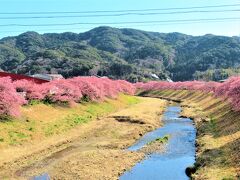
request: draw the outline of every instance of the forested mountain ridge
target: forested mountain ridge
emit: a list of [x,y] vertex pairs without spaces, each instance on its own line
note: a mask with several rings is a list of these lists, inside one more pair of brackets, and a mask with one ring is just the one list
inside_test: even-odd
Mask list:
[[[46,73],[60,73],[66,77],[81,75],[91,75],[108,76],[112,78],[119,78],[126,79],[130,81],[141,81],[153,78],[157,75],[161,79],[166,79],[168,76],[174,80],[191,80],[195,78],[204,78],[208,73],[208,80],[218,80],[231,74],[237,72],[240,65],[240,37],[233,37],[217,36],[209,34],[202,36],[191,36],[179,33],[164,33],[148,32],[132,29],[120,29],[108,27],[98,27],[87,32],[78,34],[69,32],[65,33],[49,33],[41,35],[35,32],[27,32],[17,36],[4,38],[0,40],[0,68],[6,71],[14,72],[23,74]],[[208,71],[212,71],[210,77]],[[225,72],[219,75],[219,72]],[[217,74],[217,79],[214,75]]]

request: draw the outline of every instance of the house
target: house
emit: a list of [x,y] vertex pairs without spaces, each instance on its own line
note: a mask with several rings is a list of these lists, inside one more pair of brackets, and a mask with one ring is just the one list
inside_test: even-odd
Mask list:
[[156,74],[150,74],[151,77],[156,79],[160,79],[159,78]]
[[63,76],[60,74],[36,74],[32,75],[32,77],[37,78],[48,81],[56,80],[61,79],[63,79]]
[[169,78],[167,78],[166,81],[169,82],[173,82],[173,80]]
[[219,80],[218,82],[223,83],[227,81],[229,79],[221,79],[223,80]]
[[10,77],[13,81],[20,80],[26,80],[31,81],[35,83],[40,84],[48,82],[48,81],[38,78],[36,78],[24,75],[17,74],[5,72],[0,72],[0,78],[3,77]]

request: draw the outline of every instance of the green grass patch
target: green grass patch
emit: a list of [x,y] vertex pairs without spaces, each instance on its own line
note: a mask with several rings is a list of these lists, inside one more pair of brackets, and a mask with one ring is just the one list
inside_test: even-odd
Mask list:
[[59,134],[63,132],[65,132],[81,124],[86,123],[93,119],[108,113],[115,111],[117,108],[113,106],[110,102],[106,101],[107,102],[97,103],[90,103],[86,104],[86,108],[84,112],[79,112],[81,113],[76,112],[65,117],[58,121],[51,124],[50,124],[44,128],[45,135],[48,136],[55,134]]
[[9,134],[10,144],[12,145],[21,144],[21,142],[25,139],[29,137],[29,136],[22,132],[16,131],[9,131],[8,134]]
[[210,117],[210,121],[208,123],[208,128],[209,132],[215,136],[218,136],[217,125],[216,119],[212,117]]
[[27,106],[31,106],[39,104],[43,103],[42,102],[38,100],[31,100],[29,101]]
[[223,180],[234,180],[236,178],[232,176],[233,177],[225,177],[221,179]]
[[86,123],[91,120],[93,116],[89,115],[85,115],[71,114],[61,120],[58,121],[54,123],[44,127],[44,130],[45,136],[50,136],[54,134],[61,134],[62,132],[66,132],[66,131],[75,127],[80,124]]
[[156,142],[165,143],[167,143],[169,139],[169,135],[165,135],[165,136],[157,138],[154,140],[149,142],[147,145],[150,145]]
[[133,105],[141,102],[142,101],[138,98],[133,96],[124,96],[124,99],[128,105]]

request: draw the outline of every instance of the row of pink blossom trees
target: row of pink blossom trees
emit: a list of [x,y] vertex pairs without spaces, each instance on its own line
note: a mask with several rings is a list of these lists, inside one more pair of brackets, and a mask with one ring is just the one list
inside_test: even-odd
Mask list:
[[212,92],[216,96],[226,98],[233,106],[235,110],[240,111],[240,77],[233,77],[223,83],[211,82],[197,81],[175,82],[161,82],[153,81],[146,83],[140,83],[132,84],[123,80],[111,80],[107,78],[87,77],[74,77],[76,78],[57,80],[42,84],[36,84],[30,81],[25,80],[15,81],[14,82],[9,78],[0,78],[0,115],[6,115],[19,116],[19,107],[28,103],[34,100],[52,103],[66,103],[70,104],[75,103],[79,103],[84,100],[91,101],[100,101],[106,98],[116,98],[119,93],[123,93],[133,95],[136,88],[146,91],[159,90],[197,90],[207,92]]
[[13,81],[9,78],[0,78],[0,115],[5,115],[18,116],[20,106],[28,103],[34,100],[52,103],[65,103],[70,104],[75,103],[79,103],[84,100],[91,101],[101,101],[107,98],[116,98],[119,93],[123,93],[133,95],[135,92],[135,87],[130,83],[126,81],[120,80],[111,80],[107,78],[87,77],[74,77],[76,78],[56,80],[47,83],[41,84],[36,84],[30,81],[25,80]]
[[232,105],[235,110],[240,111],[240,77],[232,77],[223,83],[213,82],[196,81],[176,82],[159,82],[153,81],[146,83],[136,83],[135,86],[138,89],[145,90],[143,91],[162,90],[197,90],[207,92],[212,92],[215,96],[220,97],[221,97],[228,100]]

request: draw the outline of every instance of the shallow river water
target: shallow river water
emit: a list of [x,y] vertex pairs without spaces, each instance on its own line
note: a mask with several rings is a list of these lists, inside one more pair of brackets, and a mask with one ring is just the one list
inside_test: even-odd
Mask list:
[[169,106],[163,116],[164,126],[146,134],[135,144],[127,149],[129,150],[136,151],[140,149],[149,142],[153,141],[157,138],[162,137],[166,135],[170,136],[168,143],[166,145],[166,151],[161,154],[156,154],[154,153],[150,155],[142,161],[136,164],[131,170],[124,173],[120,178],[120,180],[185,180],[190,178],[185,174],[185,169],[189,166],[193,165],[195,161],[195,146],[196,130],[192,120],[188,118],[179,118],[181,107],[177,106]]

